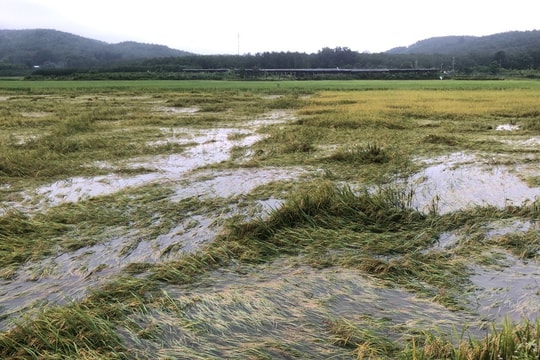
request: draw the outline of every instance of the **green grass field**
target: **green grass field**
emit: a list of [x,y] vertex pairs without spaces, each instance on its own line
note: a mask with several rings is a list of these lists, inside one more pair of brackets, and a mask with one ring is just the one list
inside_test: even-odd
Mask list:
[[535,89],[540,87],[540,82],[533,80],[502,80],[480,81],[454,80],[424,80],[420,81],[412,80],[359,80],[283,81],[225,81],[217,80],[173,81],[163,80],[155,81],[151,80],[133,81],[33,81],[11,80],[0,80],[0,89],[20,90],[61,89],[145,89],[149,90],[182,89],[227,89],[250,90],[267,90],[272,91],[280,88],[285,89],[318,90],[349,90],[404,89]]

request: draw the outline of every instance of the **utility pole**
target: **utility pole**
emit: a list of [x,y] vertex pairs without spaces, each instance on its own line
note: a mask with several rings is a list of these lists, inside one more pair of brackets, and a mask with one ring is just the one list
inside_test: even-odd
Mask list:
[[237,51],[239,57],[240,55],[240,34],[238,31],[237,38]]

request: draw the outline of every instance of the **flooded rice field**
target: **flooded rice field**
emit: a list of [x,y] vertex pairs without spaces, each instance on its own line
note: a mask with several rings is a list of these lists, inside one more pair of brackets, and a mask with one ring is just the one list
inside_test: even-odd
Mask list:
[[[186,144],[187,150],[180,154],[135,158],[122,163],[121,167],[135,170],[142,169],[144,173],[131,176],[125,176],[114,173],[115,164],[99,164],[99,166],[114,171],[110,174],[90,177],[76,177],[60,180],[48,185],[42,186],[23,195],[27,201],[8,205],[28,211],[43,211],[48,207],[58,205],[65,202],[75,202],[93,197],[107,195],[132,187],[153,183],[165,183],[173,181],[189,180],[190,172],[196,169],[226,161],[230,158],[232,149],[236,147],[247,148],[261,139],[261,135],[257,134],[257,130],[261,126],[283,122],[291,118],[290,112],[274,112],[261,118],[244,123],[241,127],[221,128],[197,130],[189,128],[170,128],[162,129],[163,135],[163,140],[149,142],[150,146],[173,143]],[[236,186],[245,186],[252,182],[257,187],[259,182],[249,176],[244,178],[251,180],[238,182]],[[261,176],[269,181],[280,179],[266,174],[262,171]],[[199,186],[194,186],[188,190],[197,193]],[[226,184],[227,179],[221,183]],[[282,173],[283,178],[288,178]],[[214,183],[220,183],[219,179]],[[236,177],[241,178],[242,174]]]
[[[425,160],[427,167],[407,180],[414,190],[412,205],[423,212],[436,211],[441,214],[448,214],[470,208],[494,207],[500,209],[510,206],[520,206],[531,203],[540,198],[540,187],[530,187],[523,178],[538,176],[540,171],[536,166],[514,165],[494,165],[492,154],[477,154],[455,153],[446,156]],[[490,256],[498,257],[495,263],[488,266],[476,265],[470,267],[472,287],[476,289],[470,297],[470,308],[488,321],[499,320],[507,318],[517,322],[525,318],[534,321],[540,316],[540,263],[536,257],[529,260],[523,260],[500,249],[489,248]],[[540,223],[539,219],[531,220],[512,219],[508,221],[499,221],[486,224],[474,234],[469,233],[451,232],[441,234],[435,248],[446,249],[457,247],[460,242],[466,242],[468,237],[481,236],[484,242],[510,234],[540,233]]]
[[413,206],[422,211],[427,211],[435,207],[438,213],[445,214],[470,207],[494,206],[500,208],[510,205],[520,206],[524,203],[533,201],[540,197],[540,188],[530,188],[522,177],[538,175],[538,169],[528,169],[524,166],[494,165],[490,154],[479,155],[462,153],[455,153],[445,156],[424,160],[426,168],[406,181],[414,190]]
[[[68,202],[76,202],[154,183],[174,188],[174,194],[169,198],[172,202],[193,197],[227,198],[249,193],[257,187],[276,181],[293,181],[310,172],[315,175],[319,170],[280,168],[213,170],[204,167],[229,160],[233,147],[249,147],[261,139],[257,127],[295,119],[289,112],[275,112],[237,127],[199,130],[184,128],[162,128],[163,140],[153,141],[151,145],[173,142],[188,144],[186,151],[180,154],[131,159],[121,165],[133,169],[144,168],[146,173],[129,176],[116,174],[70,178],[39,187],[24,194],[25,201],[8,205],[29,213],[41,211]],[[1,280],[0,303],[5,319],[11,313],[17,313],[37,303],[55,303],[84,297],[88,289],[106,282],[128,264],[144,262],[154,263],[176,257],[181,253],[193,252],[214,239],[219,232],[223,220],[245,210],[226,208],[202,215],[192,215],[166,233],[153,239],[141,240],[136,231],[120,233],[109,241],[55,256],[23,267],[9,280]],[[535,200],[540,194],[540,188],[530,188],[517,174],[518,166],[490,165],[488,157],[461,152],[420,161],[426,164],[426,168],[405,181],[414,188],[413,207],[426,212],[435,208],[442,215],[471,207],[519,205]],[[540,274],[537,261],[527,263],[505,254],[503,262],[496,268],[475,267],[471,280],[480,290],[473,299],[474,307],[482,316],[494,318],[509,316],[516,320],[523,316],[537,317],[540,291]],[[539,231],[539,222],[502,224],[498,230],[486,230],[486,237],[498,236],[503,232]],[[280,206],[282,199],[265,199],[252,204],[258,213],[263,214]],[[437,247],[447,249],[462,239],[456,233],[441,234]],[[197,109],[174,109],[174,113],[195,113]],[[404,306],[405,294],[401,293],[394,296]],[[364,296],[363,303],[370,303],[373,299]],[[114,171],[114,164],[101,164]],[[389,294],[381,294],[386,300]]]
[[[336,356],[351,358],[351,347],[381,341],[385,344],[407,343],[417,334],[436,329],[444,334],[467,333],[482,337],[500,321],[537,321],[540,309],[540,226],[538,202],[540,198],[539,136],[519,125],[501,121],[473,129],[474,139],[459,148],[453,138],[444,152],[428,143],[422,157],[410,149],[414,172],[404,166],[402,172],[384,169],[395,153],[388,152],[381,157],[344,164],[326,155],[353,131],[368,137],[370,145],[374,136],[393,138],[383,131],[404,131],[419,124],[429,124],[428,131],[437,126],[421,117],[413,126],[367,121],[377,129],[372,134],[352,120],[326,119],[327,109],[307,111],[304,119],[293,109],[280,109],[275,103],[267,112],[239,116],[220,108],[219,96],[201,105],[144,96],[108,97],[75,97],[71,100],[81,106],[98,101],[134,102],[125,108],[142,107],[149,130],[137,124],[130,135],[146,152],[84,164],[91,170],[50,177],[51,181],[26,182],[32,186],[14,188],[8,181],[0,184],[3,202],[0,213],[4,219],[19,213],[27,222],[53,218],[64,232],[52,233],[52,247],[30,261],[23,261],[0,274],[0,330],[9,331],[24,314],[85,301],[96,291],[127,277],[136,281],[153,280],[156,289],[142,295],[145,308],[126,315],[126,323],[116,325],[123,342],[134,348],[133,358],[186,358],[204,353],[211,358],[248,358],[262,347],[271,358],[296,358],[292,354],[315,358]],[[389,188],[408,194],[406,216],[375,196],[366,200],[378,206],[373,219],[362,206],[351,228],[347,223],[348,199],[332,198],[338,217],[325,217],[327,202],[313,186],[330,183],[340,190],[343,184],[356,184],[360,189]],[[12,146],[32,149],[43,142],[47,147],[58,149],[48,141],[48,133],[33,134],[26,129],[9,136]],[[36,108],[20,112],[20,117],[37,125],[54,117],[53,111]],[[181,261],[195,258],[195,275],[183,284],[173,274],[191,269]],[[69,126],[82,129],[83,145],[94,130],[84,119]],[[265,95],[256,100],[287,104],[283,95]],[[385,141],[363,148],[386,152]],[[240,235],[254,231],[252,237],[227,238],[237,228]],[[393,179],[383,184],[369,183],[374,178]],[[334,100],[342,106],[355,105],[354,101]],[[310,105],[313,97],[293,97]],[[385,176],[371,177],[373,171],[388,171]],[[66,158],[75,146],[57,141],[68,148]],[[420,139],[439,139],[430,132]],[[491,153],[485,143],[498,147]],[[203,264],[199,257],[219,266]],[[230,98],[245,101],[237,93]],[[310,118],[319,111],[323,118]],[[10,102],[10,97],[0,97],[0,101]],[[61,129],[66,139],[70,129]],[[139,149],[127,140],[124,145]]]
[[[311,171],[301,168],[263,168],[228,170],[208,170],[204,167],[227,161],[234,147],[246,148],[262,138],[257,132],[260,126],[280,123],[294,118],[289,112],[281,111],[268,114],[235,127],[198,130],[186,128],[163,128],[163,139],[149,144],[150,146],[173,142],[188,144],[186,151],[181,154],[136,158],[123,162],[121,166],[136,169],[145,169],[144,173],[130,176],[116,174],[69,178],[30,190],[18,196],[25,199],[21,202],[5,204],[4,210],[11,208],[30,214],[42,212],[65,203],[75,203],[155,183],[174,190],[169,200],[175,202],[190,198],[230,198],[248,194],[255,188],[277,181],[293,181]],[[0,308],[3,314],[0,325],[4,324],[11,314],[17,314],[39,303],[61,303],[83,298],[89,289],[106,283],[126,266],[132,263],[154,263],[177,257],[181,254],[195,252],[203,245],[213,240],[220,231],[224,220],[235,215],[258,216],[278,207],[283,200],[268,198],[254,201],[243,208],[233,206],[202,214],[192,214],[169,231],[152,239],[142,239],[137,232],[126,229],[111,236],[112,240],[54,256],[22,267],[19,271],[8,279],[0,281]],[[116,165],[100,163],[100,167],[114,171]],[[195,110],[175,109],[173,113],[195,113]]]
[[[432,326],[435,321],[442,332],[452,330],[452,326],[467,320],[472,322],[473,318],[466,318],[441,306],[399,289],[382,288],[376,279],[357,271],[330,269],[315,270],[309,267],[292,267],[284,262],[278,261],[268,266],[260,266],[249,269],[250,276],[227,272],[215,274],[210,282],[201,285],[201,294],[187,293],[180,287],[168,286],[165,290],[168,295],[184,303],[193,304],[187,311],[188,318],[202,327],[212,328],[212,335],[201,339],[190,338],[188,333],[181,342],[173,334],[181,329],[169,328],[170,334],[163,339],[167,344],[163,353],[170,356],[182,354],[187,348],[183,343],[197,340],[202,348],[225,343],[229,349],[237,348],[235,339],[220,339],[220,331],[227,332],[230,327],[237,326],[236,336],[246,342],[252,333],[266,341],[278,338],[287,346],[306,356],[317,358],[332,354],[332,347],[322,341],[314,330],[327,328],[329,319],[346,319],[361,324],[365,330],[364,336],[382,336],[395,340],[402,340],[408,336],[402,332],[405,327],[420,328]],[[347,357],[344,351],[341,356]]]

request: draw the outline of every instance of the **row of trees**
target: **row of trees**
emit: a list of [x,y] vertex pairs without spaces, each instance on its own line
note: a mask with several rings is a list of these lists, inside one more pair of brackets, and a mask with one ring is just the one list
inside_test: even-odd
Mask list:
[[520,70],[531,69],[540,70],[540,50],[531,50],[524,53],[513,53],[507,54],[504,50],[493,53],[487,52],[481,52],[458,55],[407,54],[369,53],[358,53],[346,47],[338,47],[336,48],[324,48],[316,53],[312,54],[293,52],[267,52],[241,56],[224,55],[206,56],[190,56],[175,58],[150,59],[141,64],[155,70],[163,69],[194,68],[311,68],[356,68],[369,69],[392,68],[400,69],[417,68],[437,68],[443,71],[455,71],[463,73],[471,73],[477,71],[493,70],[494,63],[499,69],[509,69]]
[[[53,69],[43,68],[33,71],[33,76],[70,76],[70,74],[93,73],[146,73],[145,77],[154,77],[165,78],[164,74],[178,73],[188,69],[236,69],[238,74],[243,69],[286,69],[341,68],[380,69],[384,68],[401,69],[434,68],[446,73],[466,75],[485,74],[496,74],[506,69],[519,70],[540,70],[540,50],[530,50],[526,52],[510,53],[503,51],[498,51],[494,53],[484,52],[471,53],[456,56],[446,55],[400,54],[377,53],[373,54],[355,52],[345,46],[335,48],[324,48],[316,53],[310,54],[295,52],[268,52],[238,56],[234,55],[194,55],[158,58],[137,61],[125,62],[102,63],[93,67],[75,66],[67,66],[61,69]],[[2,70],[0,63],[0,75]]]

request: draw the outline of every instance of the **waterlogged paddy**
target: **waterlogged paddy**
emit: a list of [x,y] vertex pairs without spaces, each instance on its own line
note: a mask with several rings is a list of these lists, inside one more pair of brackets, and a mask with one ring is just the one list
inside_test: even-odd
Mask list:
[[[209,353],[226,357],[238,357],[247,356],[257,348],[265,349],[278,358],[284,353],[296,354],[300,358],[306,357],[321,358],[336,356],[348,358],[352,355],[349,348],[338,349],[324,341],[325,335],[333,324],[360,324],[362,330],[354,336],[376,339],[379,335],[397,341],[402,341],[408,337],[407,331],[431,326],[435,323],[441,331],[451,331],[453,326],[466,320],[472,323],[474,319],[470,317],[464,319],[458,314],[403,290],[381,287],[377,279],[358,271],[335,269],[316,270],[310,267],[294,266],[280,260],[270,265],[241,269],[250,276],[235,272],[217,272],[200,285],[200,293],[186,292],[182,287],[168,286],[164,290],[169,298],[177,300],[177,306],[185,306],[185,320],[194,324],[194,328],[189,331],[182,330],[177,319],[163,312],[159,318],[163,321],[164,334],[163,339],[164,345],[160,353],[164,356],[187,356],[198,353],[188,345],[196,340],[199,348]],[[197,338],[197,329],[208,329],[208,335]],[[233,337],[222,337],[222,333],[235,333]],[[143,317],[140,321],[147,323],[153,320]],[[273,345],[278,338],[280,346]],[[179,332],[184,333],[179,337],[174,335]]]
[[[281,200],[269,198],[245,204],[240,208],[236,206],[218,209],[202,214],[186,214],[180,222],[166,233],[149,239],[128,228],[114,231],[106,242],[90,246],[85,246],[75,251],[61,253],[55,256],[24,266],[8,279],[0,280],[0,302],[4,320],[9,319],[11,314],[16,314],[39,303],[62,303],[83,298],[89,289],[106,283],[116,276],[128,265],[134,263],[156,263],[197,251],[206,243],[211,242],[221,231],[224,220],[233,216],[253,216],[253,214],[264,214],[280,205]],[[176,189],[169,201],[174,202],[193,197],[197,198],[234,197],[247,194],[255,188],[276,181],[292,181],[305,172],[302,170],[265,169],[257,171],[241,170],[234,173],[218,171],[211,172],[205,171],[173,181],[169,178],[163,178],[161,184]],[[141,184],[124,182],[114,190],[119,191],[127,186],[135,186]],[[100,192],[85,192],[86,196],[106,194],[100,186]],[[77,201],[76,199],[63,197],[61,201]],[[0,321],[0,325],[5,326],[7,321]],[[106,192],[114,189],[107,187]],[[91,189],[93,183],[87,183]]]
[[540,197],[540,187],[529,187],[523,178],[536,176],[540,175],[540,170],[536,166],[530,167],[519,165],[510,166],[493,164],[494,160],[490,154],[482,154],[478,155],[462,153],[454,153],[452,154],[425,160],[427,167],[406,181],[414,190],[414,196],[412,202],[413,207],[425,212],[435,208],[439,214],[445,214],[473,207],[492,206],[500,208],[511,205],[519,206],[527,202],[531,202]]
[[[223,94],[215,93],[101,94],[68,97],[75,109],[56,109],[65,98],[61,93],[48,96],[0,96],[0,100],[17,109],[19,116],[14,123],[30,122],[25,129],[10,124],[0,128],[0,134],[14,149],[44,145],[68,158],[80,151],[92,152],[102,136],[130,150],[107,148],[116,157],[86,157],[79,171],[69,169],[67,177],[55,173],[45,182],[38,176],[44,169],[18,181],[16,171],[0,178],[1,216],[8,217],[15,211],[40,224],[49,219],[69,229],[48,235],[51,249],[0,271],[0,329],[7,332],[25,313],[83,302],[96,290],[124,279],[154,281],[158,289],[144,294],[144,311],[138,308],[114,325],[133,358],[358,358],[362,346],[373,347],[391,359],[394,350],[426,331],[449,335],[463,330],[482,338],[492,325],[508,318],[516,322],[538,319],[540,299],[540,246],[537,201],[540,196],[539,130],[535,125],[536,94],[513,94],[503,101],[496,93],[453,92],[442,95],[423,90],[409,96],[391,91],[329,92],[304,96],[286,94]],[[433,228],[417,228],[406,223],[386,231],[377,227],[377,221],[349,229],[345,219],[326,220],[315,215],[306,224],[291,222],[254,241],[284,243],[272,249],[272,255],[258,258],[256,248],[243,253],[234,243],[208,255],[220,265],[191,275],[192,267],[181,265],[183,260],[203,254],[239,223],[268,221],[297,194],[310,193],[313,184],[331,182],[338,188],[351,183],[351,189],[396,188],[411,196],[404,201],[425,216],[433,216]],[[348,146],[361,151],[379,150],[373,158],[361,153],[349,162],[327,153]],[[57,116],[75,120],[69,125],[79,133],[51,128]],[[92,110],[97,118],[88,123],[78,117],[76,107]],[[59,147],[44,140],[60,130],[66,143]],[[0,241],[18,234],[4,233],[0,228]],[[505,109],[517,102],[524,99],[518,109]],[[128,289],[127,293],[138,296],[140,290]],[[385,179],[385,183],[373,183],[373,179]],[[441,263],[431,263],[428,259],[442,259]],[[323,200],[314,213],[325,207]]]
[[[66,203],[74,203],[154,184],[173,189],[169,201],[176,202],[191,198],[199,199],[232,198],[248,194],[256,188],[277,181],[293,181],[306,174],[306,170],[299,168],[262,168],[227,170],[205,170],[204,166],[215,165],[230,159],[232,148],[247,148],[263,137],[256,132],[260,126],[281,123],[293,119],[291,112],[281,111],[267,114],[234,127],[198,130],[186,128],[162,128],[163,140],[149,142],[149,147],[172,142],[188,145],[186,150],[180,154],[163,155],[132,159],[122,162],[121,167],[136,169],[144,169],[144,173],[130,176],[115,174],[88,177],[73,177],[27,191],[19,196],[26,199],[21,202],[8,205],[32,215]],[[253,216],[257,214],[264,214],[280,205],[281,199],[266,198],[244,204],[240,209],[237,205],[218,209],[202,214],[187,214],[183,220],[166,233],[150,239],[144,239],[138,232],[126,229],[111,235],[111,240],[57,255],[25,266],[7,280],[0,280],[0,307],[3,313],[2,319],[10,319],[10,314],[17,313],[38,303],[60,303],[84,297],[89,289],[105,283],[131,263],[155,263],[196,251],[204,244],[212,241],[221,230],[224,221],[231,216]],[[100,167],[114,171],[116,165],[100,163]],[[248,156],[241,161],[248,161]]]
[[[25,196],[29,203],[35,203],[36,199],[40,199],[38,209],[43,210],[44,207],[57,205],[64,202],[75,202],[93,197],[111,194],[127,188],[158,182],[178,181],[186,174],[195,169],[227,161],[230,157],[231,150],[236,147],[245,148],[260,140],[262,135],[257,134],[258,126],[285,121],[291,116],[286,113],[272,113],[263,118],[248,122],[237,128],[224,128],[197,130],[186,128],[173,128],[161,129],[165,139],[148,142],[149,147],[173,143],[185,144],[188,148],[183,153],[139,158],[135,158],[122,163],[123,167],[135,170],[142,169],[144,173],[131,176],[113,174],[88,177],[75,177],[57,181],[49,185],[39,187]],[[100,164],[101,167],[114,169],[114,165]],[[192,186],[191,191],[197,192],[197,186]],[[270,181],[274,178],[267,177]],[[231,140],[232,136],[237,140]]]

